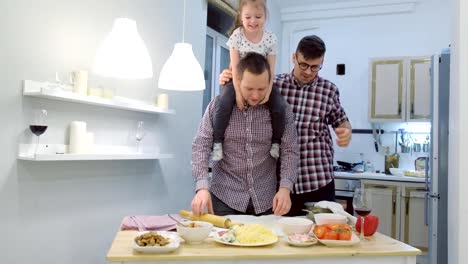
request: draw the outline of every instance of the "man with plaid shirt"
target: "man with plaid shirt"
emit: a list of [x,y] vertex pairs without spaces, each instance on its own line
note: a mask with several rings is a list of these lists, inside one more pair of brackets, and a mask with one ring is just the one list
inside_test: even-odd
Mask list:
[[[291,204],[290,194],[297,179],[297,173],[299,158],[299,150],[293,111],[284,100],[280,103],[285,104],[285,127],[280,146],[280,157],[281,163],[279,189],[277,189],[277,160],[269,155],[272,135],[271,113],[267,106],[260,104],[266,96],[271,82],[271,72],[267,59],[260,54],[254,53],[249,53],[241,59],[237,67],[240,81],[239,92],[248,105],[243,111],[234,106],[225,135],[224,159],[213,163],[211,181],[208,176],[208,167],[213,141],[213,118],[216,105],[220,102],[218,97],[212,100],[207,108],[192,146],[192,172],[195,182],[196,193],[191,204],[192,210],[195,215],[205,212],[207,208],[209,212],[219,215],[236,214],[247,214],[258,215],[269,214],[284,215],[290,210]],[[232,84],[224,89],[233,89]]]
[[[298,133],[298,141],[300,149],[300,161],[298,171],[298,180],[294,187],[294,192],[291,196],[292,206],[288,215],[294,216],[306,214],[302,211],[305,202],[315,202],[323,200],[334,201],[335,197],[333,170],[333,159],[334,155],[333,144],[329,127],[332,126],[337,137],[337,145],[341,147],[349,146],[351,138],[351,126],[339,99],[339,90],[333,83],[319,76],[318,72],[322,67],[326,49],[323,40],[312,34],[301,39],[296,50],[292,57],[295,69],[290,73],[280,74],[275,76],[274,84],[280,88],[282,94],[292,109],[295,115],[295,122]],[[220,84],[224,83],[231,78],[230,70],[224,70],[220,77]]]

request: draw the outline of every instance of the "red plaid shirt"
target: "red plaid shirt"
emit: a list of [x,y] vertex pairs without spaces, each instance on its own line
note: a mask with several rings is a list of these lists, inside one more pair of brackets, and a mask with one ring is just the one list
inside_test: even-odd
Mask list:
[[[271,157],[269,153],[272,142],[272,130],[270,112],[265,105],[250,107],[242,112],[235,106],[232,112],[229,125],[226,130],[223,148],[224,155],[223,159],[212,164],[212,176],[211,183],[208,177],[208,166],[213,143],[213,114],[219,98],[217,96],[208,106],[192,145],[192,174],[196,183],[196,190],[206,188],[230,207],[238,211],[245,212],[251,198],[256,214],[266,211],[272,207],[273,198],[277,191],[276,160]],[[280,187],[286,187],[292,191],[297,178],[297,172],[299,157],[299,148],[297,142],[297,132],[294,124],[292,110],[288,107],[286,111],[286,125],[280,148],[281,168],[280,173]]]
[[275,75],[275,84],[279,87],[282,94],[291,107],[295,115],[295,121],[298,132],[300,151],[300,159],[298,180],[295,186],[295,193],[304,193],[316,190],[328,184],[333,179],[333,155],[334,157],[333,143],[329,126],[335,128],[348,119],[344,110],[340,103],[338,88],[331,82],[318,76],[311,82],[301,87],[295,79],[292,73],[288,74]]

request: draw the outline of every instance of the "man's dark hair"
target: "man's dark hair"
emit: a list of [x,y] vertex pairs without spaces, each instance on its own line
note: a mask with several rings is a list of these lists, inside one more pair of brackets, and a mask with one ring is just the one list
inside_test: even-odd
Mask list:
[[296,54],[301,53],[306,60],[319,58],[323,56],[325,53],[326,49],[325,44],[321,38],[315,35],[310,35],[302,38],[299,43],[296,50]]
[[271,69],[269,64],[266,58],[262,55],[258,53],[253,52],[249,52],[240,60],[237,67],[237,71],[239,75],[239,76],[241,80],[245,71],[248,71],[253,74],[258,75],[262,74],[265,71],[267,71],[269,80],[271,79]]

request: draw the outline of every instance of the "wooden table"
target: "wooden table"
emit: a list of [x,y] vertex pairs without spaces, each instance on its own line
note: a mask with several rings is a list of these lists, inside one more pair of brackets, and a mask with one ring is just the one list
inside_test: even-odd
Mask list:
[[376,263],[381,264],[415,264],[417,255],[421,254],[420,250],[376,232],[370,241],[349,247],[329,247],[318,244],[308,247],[291,247],[280,237],[278,242],[272,245],[261,247],[236,247],[218,243],[209,238],[202,244],[196,245],[181,243],[180,248],[173,252],[160,254],[145,254],[132,251],[132,240],[137,235],[137,231],[119,231],[116,236],[106,257],[108,262],[133,263],[147,262],[162,263],[166,262],[171,264],[182,263],[260,263],[285,263],[289,264],[302,263],[317,263],[324,264],[331,263],[364,264]]

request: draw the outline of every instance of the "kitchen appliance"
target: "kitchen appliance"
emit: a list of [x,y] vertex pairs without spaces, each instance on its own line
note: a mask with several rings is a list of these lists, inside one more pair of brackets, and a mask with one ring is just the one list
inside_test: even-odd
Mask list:
[[360,187],[361,183],[360,180],[356,179],[339,179],[335,178],[335,202],[336,202],[342,205],[345,211],[354,216],[353,199],[354,191],[355,189]]
[[427,191],[425,197],[426,211],[425,224],[429,226],[429,237],[428,264],[444,263],[448,263],[447,233],[448,191],[448,151],[449,139],[448,135],[449,121],[450,61],[450,50],[446,49],[432,57],[432,68],[431,72],[432,80],[432,104],[431,141],[423,143],[423,151],[426,151],[425,144],[429,143],[429,159],[426,167],[425,180]]

